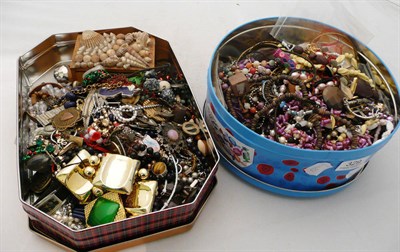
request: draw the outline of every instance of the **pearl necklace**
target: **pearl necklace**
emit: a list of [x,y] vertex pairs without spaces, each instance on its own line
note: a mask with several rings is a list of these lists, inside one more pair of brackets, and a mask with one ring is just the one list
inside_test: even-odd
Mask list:
[[[153,104],[151,105],[147,105],[143,106],[139,105],[134,106],[130,105],[122,105],[118,107],[113,107],[109,105],[105,105],[98,107],[97,108],[93,110],[92,114],[96,114],[97,113],[103,109],[107,109],[113,111],[114,114],[117,120],[122,123],[130,122],[134,120],[137,116],[137,111],[139,110],[153,108],[163,106],[160,104]],[[123,113],[131,113],[133,114],[129,117],[125,117]]]

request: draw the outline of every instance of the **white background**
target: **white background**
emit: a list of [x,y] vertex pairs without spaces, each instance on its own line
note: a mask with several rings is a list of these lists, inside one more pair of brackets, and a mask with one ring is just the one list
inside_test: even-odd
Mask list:
[[[396,80],[399,81],[400,9],[398,0],[382,1],[356,1],[350,2],[306,1],[210,2],[105,2],[60,1],[56,3],[49,1],[10,1],[1,3],[1,62],[0,109],[1,113],[0,130],[1,228],[0,251],[55,251],[57,247],[30,232],[28,228],[27,217],[19,202],[16,169],[16,94],[17,58],[52,34],[86,30],[132,26],[156,35],[169,41],[193,90],[199,104],[203,104],[206,96],[206,73],[212,53],[223,36],[236,27],[251,20],[272,16],[290,15],[315,19],[338,27],[361,39],[378,54],[391,70]],[[129,249],[129,251],[400,251],[399,177],[400,163],[399,133],[397,132],[390,142],[374,156],[367,169],[358,181],[345,190],[333,196],[316,199],[297,199],[278,196],[257,189],[235,177],[221,166],[217,174],[219,182],[193,229],[183,234]]]

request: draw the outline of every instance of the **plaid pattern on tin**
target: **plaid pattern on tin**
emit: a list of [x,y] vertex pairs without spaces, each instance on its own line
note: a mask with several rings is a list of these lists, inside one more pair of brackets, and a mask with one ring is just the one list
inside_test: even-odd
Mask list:
[[98,248],[120,242],[137,238],[185,224],[191,221],[196,215],[208,197],[216,182],[215,170],[208,179],[194,202],[137,217],[133,218],[129,218],[124,220],[79,231],[73,231],[60,223],[50,218],[46,215],[32,207],[24,204],[23,206],[25,210],[30,216],[32,226],[38,231],[67,246],[77,250],[89,250]]

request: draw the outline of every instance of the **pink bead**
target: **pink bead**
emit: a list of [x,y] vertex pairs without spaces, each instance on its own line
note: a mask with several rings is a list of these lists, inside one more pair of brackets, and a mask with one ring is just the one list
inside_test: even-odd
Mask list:
[[312,144],[308,143],[307,143],[303,146],[306,148],[312,148]]
[[325,126],[326,125],[330,123],[332,121],[329,119],[323,119],[322,121],[321,119],[321,124]]
[[179,139],[179,135],[177,131],[173,129],[170,129],[167,133],[168,138],[173,141],[177,141]]
[[289,114],[285,114],[285,118],[284,116],[286,122],[287,121],[289,120]]

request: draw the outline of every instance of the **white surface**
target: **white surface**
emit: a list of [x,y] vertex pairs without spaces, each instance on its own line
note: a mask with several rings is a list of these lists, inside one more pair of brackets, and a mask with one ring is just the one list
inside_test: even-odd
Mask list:
[[[1,2],[1,90],[0,95],[1,108],[0,154],[1,170],[1,230],[0,251],[55,251],[57,247],[31,233],[28,228],[27,217],[18,199],[16,167],[16,83],[17,57],[29,50],[52,34],[83,30],[133,26],[169,40],[200,105],[204,103],[206,92],[206,74],[212,52],[224,35],[239,25],[255,19],[271,16],[289,15],[317,19],[343,29],[369,41],[368,45],[382,58],[399,82],[400,15],[399,0],[366,2],[355,1],[351,3],[343,2],[304,1],[300,4],[295,1],[283,1],[204,3],[196,2],[192,3],[166,2],[154,3],[144,2],[136,3],[61,1],[55,4],[45,1],[32,3],[27,1]],[[399,132],[373,159],[359,180],[344,191],[326,198],[304,200],[281,197],[257,189],[243,182],[221,167],[218,172],[219,183],[192,230],[180,235],[128,249],[130,251],[400,251],[399,175],[400,164]],[[358,20],[367,31],[347,25],[349,20]],[[344,6],[349,13],[343,11]]]

